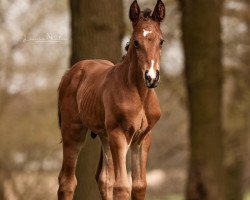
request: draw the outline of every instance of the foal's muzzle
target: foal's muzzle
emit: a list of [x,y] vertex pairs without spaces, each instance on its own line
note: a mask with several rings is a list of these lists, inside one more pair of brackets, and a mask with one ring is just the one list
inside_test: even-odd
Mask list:
[[150,88],[154,88],[158,86],[160,76],[159,71],[160,70],[156,70],[156,74],[154,78],[152,78],[149,74],[149,70],[146,70],[145,73],[145,82],[147,87]]

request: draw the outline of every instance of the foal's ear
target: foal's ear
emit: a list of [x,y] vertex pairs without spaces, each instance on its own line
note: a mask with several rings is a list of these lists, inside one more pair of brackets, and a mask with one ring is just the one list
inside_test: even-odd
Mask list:
[[155,21],[160,22],[164,19],[165,15],[165,6],[163,2],[161,1],[163,0],[158,0],[153,12],[152,17]]
[[129,14],[130,20],[132,21],[133,25],[137,23],[139,19],[140,15],[140,9],[139,5],[138,5],[136,0],[133,0],[135,1],[131,4]]

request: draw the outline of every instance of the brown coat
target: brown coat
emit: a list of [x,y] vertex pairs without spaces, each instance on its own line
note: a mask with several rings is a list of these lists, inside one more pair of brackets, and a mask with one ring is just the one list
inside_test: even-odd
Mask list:
[[[102,143],[102,150],[99,165],[96,176],[102,198],[105,200],[128,200],[131,192],[132,200],[142,200],[145,198],[146,186],[146,167],[147,157],[151,142],[151,130],[160,117],[161,113],[159,103],[155,92],[153,88],[157,86],[159,81],[161,46],[163,42],[160,24],[165,15],[165,7],[161,0],[158,0],[152,15],[150,11],[140,12],[140,8],[135,0],[130,7],[130,18],[134,28],[127,54],[121,63],[115,65],[109,61],[103,60],[86,60],[76,63],[63,77],[59,87],[58,107],[59,123],[61,128],[63,147],[63,163],[59,178],[58,200],[72,200],[75,188],[77,183],[75,175],[76,164],[78,155],[86,136],[87,130],[90,130],[99,136]],[[132,190],[129,185],[126,168],[126,155],[129,147],[131,147],[132,185]]]

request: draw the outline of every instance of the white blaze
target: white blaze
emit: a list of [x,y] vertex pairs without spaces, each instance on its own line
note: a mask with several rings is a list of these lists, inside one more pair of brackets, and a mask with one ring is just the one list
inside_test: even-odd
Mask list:
[[151,64],[150,68],[148,72],[148,76],[152,77],[151,78],[151,81],[154,81],[152,80],[156,78],[156,73],[154,69],[154,65],[155,61],[153,60],[151,60]]
[[156,65],[156,69],[159,70],[159,63],[157,61]]
[[143,29],[143,36],[145,37],[149,34],[153,32],[148,30]]

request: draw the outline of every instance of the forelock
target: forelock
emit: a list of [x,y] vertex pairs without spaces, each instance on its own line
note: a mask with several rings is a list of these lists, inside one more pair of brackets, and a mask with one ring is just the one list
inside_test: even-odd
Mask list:
[[151,14],[152,10],[148,8],[145,9],[145,10],[141,12],[140,16],[140,20],[148,20],[152,18]]

